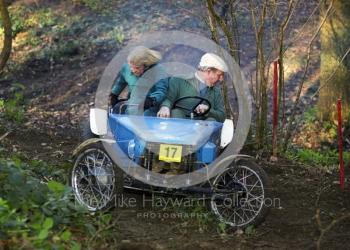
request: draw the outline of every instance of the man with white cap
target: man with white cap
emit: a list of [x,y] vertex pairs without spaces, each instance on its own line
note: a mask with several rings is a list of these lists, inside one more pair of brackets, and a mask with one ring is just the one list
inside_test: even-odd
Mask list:
[[[187,96],[198,96],[208,99],[211,107],[208,113],[209,105],[204,101],[195,107],[195,111],[200,119],[208,119],[222,122],[226,119],[223,98],[220,88],[216,86],[219,82],[223,81],[225,72],[227,72],[227,65],[220,57],[212,53],[206,53],[201,58],[197,71],[191,76],[186,78],[172,77],[169,81],[169,87],[166,99],[161,103],[161,108],[157,114],[158,117],[169,118],[167,117],[182,118],[186,118],[186,113],[183,108],[179,108],[173,107],[175,101],[180,98]],[[193,107],[193,103],[197,104],[199,101],[189,98],[182,101],[179,106],[186,107]]]

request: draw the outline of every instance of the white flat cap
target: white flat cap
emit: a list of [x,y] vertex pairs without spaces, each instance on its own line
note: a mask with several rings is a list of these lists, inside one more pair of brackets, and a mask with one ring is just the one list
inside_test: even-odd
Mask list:
[[199,65],[201,67],[209,67],[213,68],[226,72],[228,71],[228,68],[226,64],[222,58],[213,53],[205,53],[201,58]]

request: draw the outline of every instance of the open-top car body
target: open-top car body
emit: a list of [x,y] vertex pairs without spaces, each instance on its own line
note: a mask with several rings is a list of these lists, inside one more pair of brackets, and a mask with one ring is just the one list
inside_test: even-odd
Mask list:
[[[88,139],[80,145],[74,153],[75,162],[71,172],[70,180],[77,201],[91,211],[95,211],[109,207],[113,202],[118,192],[122,192],[122,188],[131,188],[146,191],[154,191],[185,195],[200,195],[205,197],[209,200],[212,211],[218,216],[219,220],[235,228],[242,228],[252,225],[257,225],[264,219],[268,211],[265,201],[268,196],[267,176],[261,167],[256,164],[249,156],[240,155],[230,156],[225,160],[230,162],[215,176],[209,177],[201,183],[178,188],[156,187],[150,182],[143,184],[138,177],[131,174],[133,168],[141,168],[146,173],[158,174],[166,179],[174,175],[182,175],[187,177],[196,172],[210,172],[211,165],[232,141],[234,130],[234,122],[227,118],[223,123],[211,120],[199,120],[200,114],[195,114],[196,106],[204,102],[202,97],[192,108],[188,109],[190,119],[164,118],[117,114],[100,109],[90,109],[90,126],[92,133],[101,137]],[[108,143],[112,151],[106,149],[101,143]],[[182,108],[180,104],[175,108]]]

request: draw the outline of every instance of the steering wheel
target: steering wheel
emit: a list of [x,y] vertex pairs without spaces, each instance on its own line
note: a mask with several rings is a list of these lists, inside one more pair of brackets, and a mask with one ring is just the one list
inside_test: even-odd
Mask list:
[[119,99],[115,98],[111,104],[110,108],[110,112],[113,113],[117,114],[121,114],[125,113],[126,109],[128,105],[128,100],[127,98],[123,98]]
[[[194,117],[202,117],[206,115],[210,110],[211,108],[211,104],[209,100],[205,98],[198,96],[187,96],[179,98],[174,102],[172,109],[178,108],[189,112],[194,114]],[[179,101],[180,102],[188,99],[197,99],[198,101],[196,104],[191,107],[190,108],[179,105]],[[204,104],[208,106],[208,109],[203,113],[198,113],[194,110],[201,104]],[[185,115],[188,117],[191,115],[187,114]]]

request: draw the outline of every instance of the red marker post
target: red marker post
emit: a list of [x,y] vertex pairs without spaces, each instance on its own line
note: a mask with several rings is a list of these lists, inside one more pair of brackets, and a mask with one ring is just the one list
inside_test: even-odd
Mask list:
[[273,65],[274,65],[273,78],[273,129],[272,140],[273,146],[272,144],[273,152],[273,158],[276,159],[277,159],[277,136],[278,116],[278,61],[276,60]]
[[342,112],[341,114],[342,107],[342,103],[340,98],[339,98],[337,103],[338,115],[338,145],[339,155],[340,173],[340,183],[341,189],[343,192],[344,188],[344,169],[343,150],[343,144],[342,125]]

